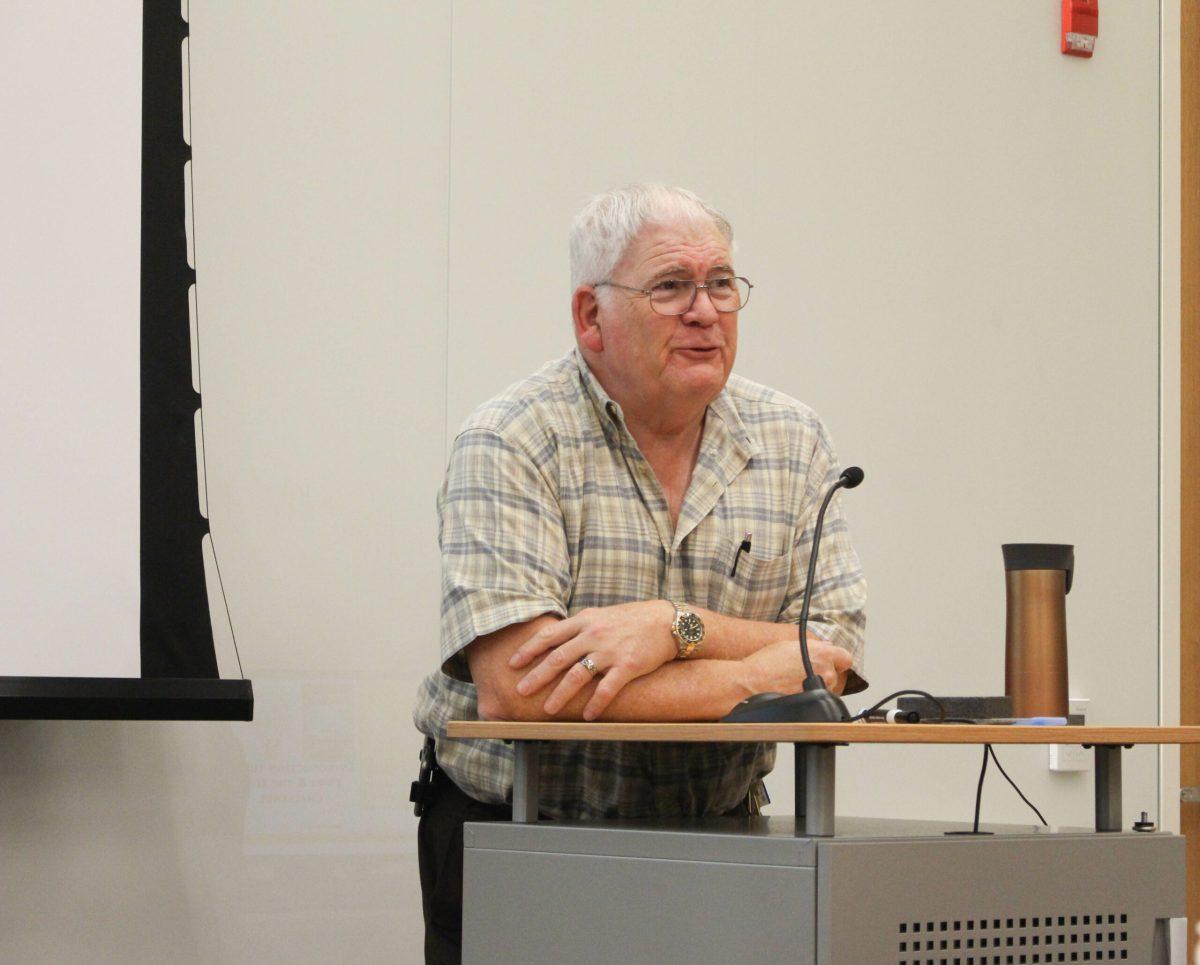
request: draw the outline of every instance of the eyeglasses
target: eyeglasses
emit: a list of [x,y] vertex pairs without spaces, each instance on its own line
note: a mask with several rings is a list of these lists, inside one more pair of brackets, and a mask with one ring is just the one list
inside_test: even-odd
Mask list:
[[709,279],[706,284],[698,284],[688,279],[663,279],[648,289],[633,287],[610,281],[599,282],[594,287],[613,287],[648,297],[653,311],[666,316],[680,316],[691,310],[700,289],[706,290],[713,306],[719,313],[735,313],[747,304],[753,285],[746,278],[738,276],[723,276]]

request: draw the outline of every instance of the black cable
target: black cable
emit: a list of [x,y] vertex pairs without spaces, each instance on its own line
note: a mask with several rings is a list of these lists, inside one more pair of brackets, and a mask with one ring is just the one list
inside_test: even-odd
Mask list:
[[1024,802],[1037,816],[1043,825],[1048,827],[1048,823],[1038,808],[1025,796],[1017,785],[1007,773],[1001,764],[991,744],[984,745],[990,753],[993,760],[1002,774]]
[[974,820],[972,834],[978,834],[979,830],[982,794],[991,746],[985,744],[981,769],[978,782],[975,804]]
[[[972,833],[978,833],[981,811],[982,791],[985,779],[989,756],[1003,776],[1025,804],[1036,814],[1043,826],[1049,826],[1042,813],[1024,794],[1004,768],[991,744],[985,744],[982,764],[977,789]],[[870,707],[851,717],[850,721],[861,720],[878,710],[885,704],[899,696],[906,695],[915,695],[924,697],[934,703],[939,712],[938,723],[958,723],[975,725],[976,721],[963,718],[946,718],[944,706],[939,699],[924,691],[915,689],[903,689],[888,695]]]
[[935,704],[939,712],[937,723],[946,722],[945,709],[940,700],[927,692],[916,689],[903,689],[890,694],[882,699],[872,706],[849,718],[851,722],[863,719],[869,715],[879,710],[882,706],[898,696],[907,695],[916,695],[926,698]]

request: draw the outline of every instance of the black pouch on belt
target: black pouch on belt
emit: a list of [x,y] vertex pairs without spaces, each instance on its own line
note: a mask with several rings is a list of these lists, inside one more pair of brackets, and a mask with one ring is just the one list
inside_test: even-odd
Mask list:
[[420,764],[418,779],[411,783],[409,799],[414,805],[414,814],[419,817],[424,814],[433,795],[433,788],[432,784],[434,772],[438,769],[436,760],[434,739],[430,737],[426,737],[419,756]]

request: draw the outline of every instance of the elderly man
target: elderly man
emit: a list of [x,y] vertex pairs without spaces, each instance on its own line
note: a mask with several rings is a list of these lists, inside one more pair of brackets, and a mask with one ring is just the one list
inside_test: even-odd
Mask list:
[[[737,348],[738,318],[752,287],[734,268],[730,224],[688,190],[653,185],[628,187],[597,197],[578,215],[571,230],[572,312],[577,348],[476,410],[456,438],[439,502],[443,579],[441,664],[422,684],[414,721],[435,742],[439,768],[419,832],[428,960],[455,960],[461,919],[462,822],[510,815],[512,751],[499,741],[447,741],[444,728],[451,719],[667,721],[715,720],[752,693],[800,691],[804,673],[795,636],[814,521],[822,493],[840,472],[827,433],[810,409],[780,393],[731,374]],[[772,745],[554,744],[543,749],[541,807],[549,817],[573,819],[737,813],[752,809],[775,757]],[[866,687],[862,672],[865,586],[836,498],[827,517],[809,623],[812,663],[833,691],[851,693]]]

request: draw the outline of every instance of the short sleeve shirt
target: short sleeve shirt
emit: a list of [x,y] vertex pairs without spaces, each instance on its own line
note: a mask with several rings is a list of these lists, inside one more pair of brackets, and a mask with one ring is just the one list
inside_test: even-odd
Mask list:
[[[608,396],[576,350],[478,408],[456,437],[438,501],[442,569],[441,664],[420,686],[414,720],[420,730],[436,739],[439,764],[468,795],[488,803],[511,801],[512,748],[499,741],[446,739],[447,721],[478,719],[477,696],[463,651],[474,639],[544,614],[566,617],[586,608],[657,599],[676,600],[750,620],[796,624],[802,607],[813,525],[823,492],[840,472],[827,432],[815,413],[794,399],[735,375],[707,409],[697,462],[676,524],[656,478],[624,423],[620,406]],[[551,818],[584,820],[602,817],[697,816],[727,812],[774,764],[773,744],[549,742],[541,754],[540,807]],[[863,666],[865,584],[837,495],[827,512],[809,618],[810,631],[847,650],[854,660],[847,693],[866,687]],[[749,535],[751,550],[737,552]]]

